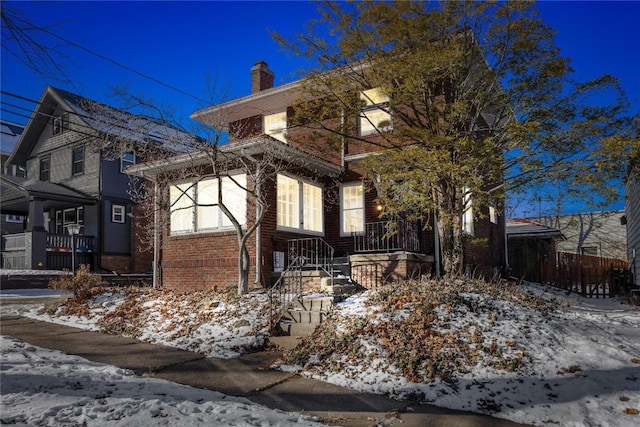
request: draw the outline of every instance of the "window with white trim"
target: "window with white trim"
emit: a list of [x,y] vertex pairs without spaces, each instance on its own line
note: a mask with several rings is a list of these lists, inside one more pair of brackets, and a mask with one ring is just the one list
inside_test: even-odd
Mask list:
[[383,92],[381,88],[374,88],[360,92],[360,99],[363,103],[363,107],[359,119],[359,130],[360,136],[364,136],[374,134],[378,132],[392,130],[391,115],[386,109],[390,97]]
[[15,215],[7,214],[6,217],[6,221],[12,223],[22,223],[23,221],[23,216],[19,215]]
[[362,183],[357,183],[353,184],[346,184],[341,187],[341,208],[342,212],[341,217],[341,235],[346,236],[354,234],[360,234],[364,232],[364,189]]
[[207,178],[195,183],[191,182],[173,185],[170,188],[170,232],[174,234],[227,229],[233,226],[232,222],[218,205],[220,191],[222,195],[222,202],[237,222],[241,225],[246,225],[247,194],[245,190],[247,183],[246,173],[221,178],[221,182],[216,178]]
[[53,118],[52,135],[56,135],[60,134],[69,129],[69,113],[65,113]]
[[276,113],[275,114],[265,115],[263,119],[263,125],[264,133],[282,142],[286,143],[287,117],[287,112]]
[[113,204],[112,207],[112,213],[111,220],[113,223],[117,223],[124,224],[126,220],[126,210],[125,206],[121,205]]
[[135,164],[136,160],[136,155],[132,152],[126,152],[121,154],[120,172],[124,173],[127,168]]
[[73,208],[68,208],[63,210],[59,210],[55,211],[55,232],[58,234],[68,234],[67,226],[73,224],[77,224],[84,225],[84,208],[85,207],[81,206]]
[[472,235],[474,234],[474,227],[473,210],[471,194],[470,190],[467,188],[464,189],[463,202],[462,227],[463,232]]
[[498,214],[497,209],[494,205],[490,205],[489,208],[489,216],[490,222],[494,224],[498,224]]
[[283,175],[278,174],[277,179],[277,227],[280,229],[288,229],[316,233],[323,233],[323,196],[321,187],[293,178]]

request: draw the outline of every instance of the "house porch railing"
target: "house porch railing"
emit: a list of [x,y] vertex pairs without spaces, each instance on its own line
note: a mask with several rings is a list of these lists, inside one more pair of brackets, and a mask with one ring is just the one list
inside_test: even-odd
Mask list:
[[[85,264],[94,265],[94,237],[78,235],[73,237],[69,235],[46,234],[46,243],[44,247],[46,254],[34,258],[45,260],[45,265],[39,266],[39,268],[55,270],[72,269],[72,242],[75,241],[75,259],[76,265]],[[1,241],[2,269],[28,269],[33,268],[29,261],[35,257],[33,251],[43,250],[33,246],[33,233],[29,232],[2,235]]]
[[355,253],[363,253],[368,252],[373,253],[401,251],[418,252],[420,249],[419,231],[418,226],[415,222],[405,221],[401,220],[393,223],[382,221],[366,223],[363,233],[353,233],[354,249]]

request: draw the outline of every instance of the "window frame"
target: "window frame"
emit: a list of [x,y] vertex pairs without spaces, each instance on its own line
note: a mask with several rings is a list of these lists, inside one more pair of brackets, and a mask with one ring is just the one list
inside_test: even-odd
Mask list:
[[[223,201],[231,206],[227,207],[244,228],[247,224],[247,199],[246,192],[237,186],[247,186],[247,175],[243,173],[231,173],[230,175],[220,177],[223,183],[219,184],[217,177],[210,176],[196,181],[181,181],[173,183],[169,186],[169,235],[173,236],[200,233],[223,232],[233,230],[234,226],[219,206],[202,206],[198,204],[200,193],[207,187],[212,186],[215,190],[211,193],[215,197],[214,201],[217,205],[218,189],[221,184]],[[191,195],[182,194],[177,197],[176,202],[182,197],[188,198],[184,206],[180,207],[180,211],[188,211],[191,226],[187,228],[174,228],[173,216],[177,211],[171,209],[175,203],[171,194],[172,188],[178,188],[177,192],[182,191]],[[199,220],[205,216],[209,219],[215,218],[215,225]],[[227,199],[237,197],[236,201]],[[179,187],[187,187],[181,191]]]
[[[126,207],[125,205],[117,204],[112,204],[111,207],[111,222],[114,223],[121,224],[125,224],[126,222]],[[116,211],[121,211],[119,212]]]
[[[76,176],[84,174],[84,169],[85,151],[84,146],[79,146],[72,149],[72,176]],[[80,153],[80,158],[76,158],[76,154]],[[79,170],[75,170],[77,165],[79,165]]]
[[[358,116],[358,135],[362,137],[372,135],[383,132],[388,132],[393,130],[392,115],[387,109],[390,99],[390,97],[382,92],[381,88],[377,87],[359,92],[360,99],[364,104]],[[389,124],[383,127],[379,127],[373,120],[374,114],[384,115]],[[385,121],[381,120],[379,123]]]
[[[120,172],[124,174],[127,168],[136,164],[136,160],[137,158],[134,152],[123,152],[120,157]],[[126,159],[124,158],[128,155],[132,155],[132,159]]]
[[[39,158],[39,180],[45,182],[50,182],[51,160],[51,155],[47,154]],[[44,167],[46,164],[46,168]]]
[[24,221],[24,216],[20,215],[18,215],[6,214],[5,219],[6,222],[9,223],[23,223]]
[[[280,112],[269,114],[265,114],[263,117],[263,133],[271,137],[284,143],[287,143],[287,132],[288,116],[287,111],[282,111],[284,112]],[[273,127],[274,124],[283,124],[285,125],[281,128]],[[270,122],[270,126],[268,128],[267,124],[268,120]]]
[[[280,231],[285,231],[320,236],[324,236],[324,187],[303,179],[285,174],[277,174],[276,181],[276,229]],[[282,215],[281,194],[278,181],[281,177],[288,180],[294,181],[297,185],[295,196],[291,198],[294,201],[289,203],[293,205],[292,215],[294,215],[294,222],[297,217],[298,227],[286,225],[282,225],[281,221]],[[319,222],[320,230],[310,228],[306,228],[305,220],[310,218],[309,208],[319,214]],[[311,204],[305,198],[305,185],[319,191],[320,196],[319,200],[312,199]],[[307,190],[306,194],[309,194]]]
[[471,192],[469,188],[465,187],[463,194],[463,210],[461,220],[461,225],[463,233],[468,235],[473,236],[475,230],[474,225],[473,202]]
[[53,118],[52,127],[52,135],[54,136],[59,135],[63,133],[69,129],[69,113],[63,113],[58,116]]
[[[340,237],[347,237],[357,235],[363,235],[365,230],[366,217],[365,204],[365,196],[364,185],[360,182],[354,182],[350,183],[345,183],[341,185],[340,190]],[[345,208],[345,188],[359,187],[361,194],[361,206],[357,207]],[[346,223],[345,218],[347,212],[352,212],[354,211],[361,211],[362,213],[361,223],[362,229],[357,231],[349,231],[345,230]]]

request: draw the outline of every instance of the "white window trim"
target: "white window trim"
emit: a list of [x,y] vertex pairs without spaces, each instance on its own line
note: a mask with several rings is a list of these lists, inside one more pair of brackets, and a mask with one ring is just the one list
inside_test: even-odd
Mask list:
[[[366,136],[376,134],[379,132],[387,132],[393,129],[392,119],[391,114],[387,111],[385,109],[389,102],[389,96],[383,93],[380,87],[366,90],[360,92],[360,100],[365,103],[358,118],[358,130],[359,136]],[[389,121],[388,125],[380,128],[377,123],[372,122],[372,119],[375,114],[379,114],[385,116],[385,120]]]
[[[278,211],[277,213],[278,205],[276,208],[276,229],[280,231],[284,231],[317,236],[324,236],[324,231],[325,227],[324,220],[324,188],[316,183],[283,173],[284,174],[278,174],[290,179],[297,181],[298,185],[298,211],[299,227],[291,227],[278,224]],[[304,228],[304,211],[305,201],[303,195],[304,194],[303,187],[305,185],[309,185],[320,189],[321,205],[320,213],[321,215],[320,221],[322,230],[318,231],[311,230]],[[278,196],[276,193],[276,200]]]
[[7,223],[22,223],[23,221],[23,216],[19,215],[15,215],[7,214],[5,218]]
[[[202,233],[222,232],[226,232],[234,229],[234,226],[221,209],[217,206],[198,206],[198,184],[201,182],[206,182],[219,179],[214,177],[207,177],[197,181],[183,181],[172,183],[170,187],[175,187],[181,185],[193,185],[189,190],[194,192],[192,196],[194,200],[190,206],[182,209],[190,211],[191,221],[191,229],[172,230],[170,221],[169,228],[169,233],[173,236]],[[198,212],[210,207],[215,209],[216,221],[217,225],[212,227],[199,227]],[[223,190],[227,181],[232,179],[241,181],[240,176],[242,180],[239,185],[247,185],[247,177],[245,173],[232,173],[229,174],[231,178],[224,176],[221,177]],[[236,217],[242,227],[246,227],[247,221],[247,199],[243,189],[238,189],[244,197],[240,209],[244,210],[242,217]],[[232,181],[230,184],[226,184],[236,186]],[[171,207],[169,216],[171,222]],[[229,207],[233,214],[233,207]],[[225,197],[223,192],[223,198]]]
[[[136,164],[136,157],[135,153],[131,152],[125,152],[127,153],[122,153],[120,157],[120,172],[124,174],[127,168]],[[134,157],[132,161],[126,160],[125,162],[124,156],[130,154]]]
[[126,207],[123,205],[116,204],[112,204],[112,214],[111,219],[112,223],[115,223],[122,224],[126,223]]
[[[354,235],[363,235],[365,227],[366,220],[365,215],[365,196],[364,185],[360,182],[355,182],[351,183],[345,183],[341,185],[340,190],[340,237],[349,237]],[[344,230],[344,215],[345,211],[344,204],[344,189],[348,187],[358,187],[362,187],[362,204],[361,208],[357,208],[362,210],[362,231],[358,232],[349,232]],[[356,208],[351,208],[353,209],[348,210],[356,210]]]
[[469,188],[464,187],[463,204],[463,210],[461,222],[462,222],[462,231],[467,234],[473,236],[474,234],[474,224],[473,205],[471,193]]
[[265,115],[263,117],[263,126],[264,134],[268,135],[282,142],[287,143],[287,112],[286,111]]

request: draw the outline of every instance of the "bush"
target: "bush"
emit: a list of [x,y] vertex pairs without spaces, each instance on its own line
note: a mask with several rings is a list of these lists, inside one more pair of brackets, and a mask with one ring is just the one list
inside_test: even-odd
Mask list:
[[91,273],[89,265],[83,264],[78,267],[75,273],[75,275],[67,274],[62,275],[54,279],[50,280],[48,285],[50,289],[69,291],[73,291],[75,300],[86,300],[90,295],[90,291],[92,288],[101,286],[102,282],[101,278],[97,275]]

